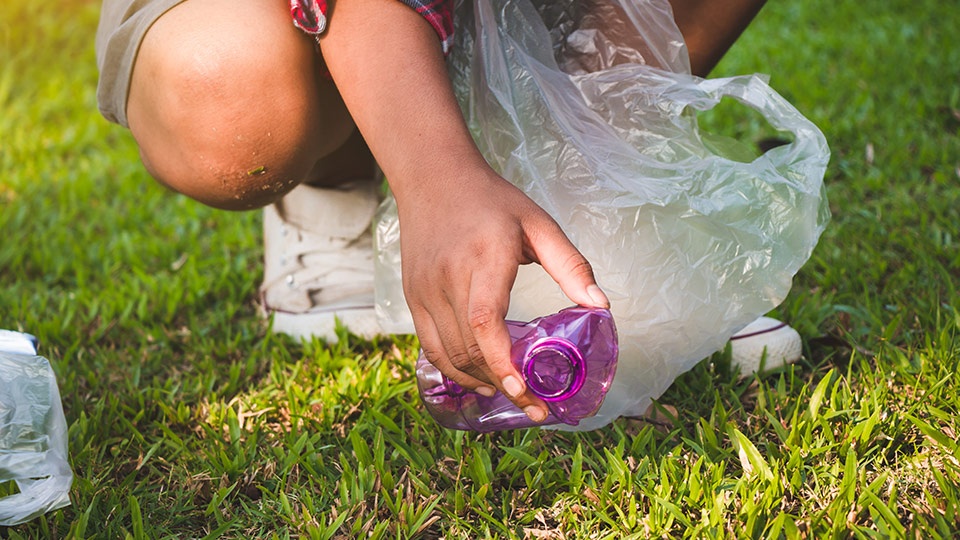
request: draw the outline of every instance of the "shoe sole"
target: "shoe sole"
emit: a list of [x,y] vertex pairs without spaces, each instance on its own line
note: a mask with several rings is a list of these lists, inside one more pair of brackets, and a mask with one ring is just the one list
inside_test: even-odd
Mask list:
[[373,308],[347,310],[295,313],[276,311],[265,313],[265,316],[273,318],[272,330],[276,333],[281,333],[297,339],[308,339],[317,338],[332,344],[338,342],[339,337],[336,331],[338,327],[343,327],[351,334],[367,340],[380,336],[387,335],[380,326]]

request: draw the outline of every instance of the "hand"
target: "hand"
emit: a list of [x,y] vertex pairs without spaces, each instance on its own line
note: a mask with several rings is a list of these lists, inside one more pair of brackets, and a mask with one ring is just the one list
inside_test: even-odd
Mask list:
[[535,421],[543,421],[548,413],[545,403],[526,389],[523,379],[510,360],[511,341],[504,320],[509,304],[509,296],[520,264],[539,262],[574,303],[587,306],[608,308],[610,303],[595,282],[590,265],[570,242],[553,219],[517,188],[497,175],[484,164],[465,174],[462,168],[455,183],[421,181],[417,198],[398,201],[405,294],[425,356],[446,376],[465,388],[490,396],[498,389]]

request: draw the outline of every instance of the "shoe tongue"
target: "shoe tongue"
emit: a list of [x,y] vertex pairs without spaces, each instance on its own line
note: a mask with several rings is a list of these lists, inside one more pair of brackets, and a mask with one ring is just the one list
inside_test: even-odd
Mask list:
[[372,219],[379,203],[374,182],[357,182],[340,188],[320,188],[303,184],[294,189],[276,204],[278,212],[283,220],[297,227],[312,233],[332,237],[354,239],[370,228]]

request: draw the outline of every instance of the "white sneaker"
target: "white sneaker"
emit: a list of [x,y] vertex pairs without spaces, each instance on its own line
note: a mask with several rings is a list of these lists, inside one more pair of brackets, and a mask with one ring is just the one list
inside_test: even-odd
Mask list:
[[802,357],[802,343],[799,333],[787,324],[769,317],[761,317],[734,335],[730,339],[732,365],[739,368],[741,375],[746,376],[757,372],[772,370],[797,361]]
[[337,320],[350,332],[364,338],[383,334],[374,311],[374,268],[371,229],[371,220],[378,204],[377,188],[375,182],[362,182],[339,188],[331,189],[300,185],[278,202],[264,209],[264,237],[265,253],[264,280],[260,290],[261,306],[266,316],[273,315],[273,330],[298,338],[318,337],[329,342],[337,342]]

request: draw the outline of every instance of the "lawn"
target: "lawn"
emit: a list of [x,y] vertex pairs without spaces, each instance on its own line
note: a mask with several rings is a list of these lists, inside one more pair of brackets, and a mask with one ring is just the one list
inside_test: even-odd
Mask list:
[[[533,430],[484,435],[442,430],[426,415],[417,398],[412,367],[418,345],[413,337],[366,342],[347,337],[335,346],[274,336],[256,313],[255,292],[261,276],[259,214],[216,212],[167,191],[148,178],[129,133],[104,121],[96,111],[93,39],[99,4],[92,0],[43,1],[3,0],[0,14],[0,327],[35,333],[57,374],[67,419],[73,471],[72,505],[1,533],[6,538],[403,538],[890,537],[951,538],[960,532],[960,295],[960,6],[931,0],[862,3],[821,1],[770,3],[713,75],[769,72],[772,85],[824,130],[834,152],[826,180],[834,219],[777,315],[805,336],[804,360],[782,372],[740,380],[719,353],[683,376],[661,398],[678,416],[657,422],[622,419],[599,431],[575,434]],[[751,139],[757,126],[719,113],[710,126]]]

